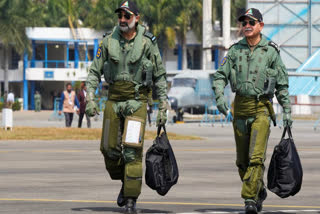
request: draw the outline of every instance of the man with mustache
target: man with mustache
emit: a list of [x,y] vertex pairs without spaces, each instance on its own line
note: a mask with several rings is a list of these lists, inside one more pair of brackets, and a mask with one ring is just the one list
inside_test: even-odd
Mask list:
[[144,135],[147,111],[147,103],[150,96],[152,85],[154,85],[159,99],[159,109],[157,119],[157,126],[165,124],[167,119],[166,112],[167,85],[166,80],[166,74],[156,42],[156,38],[141,25],[138,23],[140,18],[139,11],[134,2],[128,0],[121,3],[119,8],[114,11],[118,16],[118,25],[101,42],[94,60],[90,68],[87,80],[87,98],[86,112],[89,116],[93,116],[98,113],[98,109],[94,99],[94,94],[103,74],[105,80],[109,85],[108,99],[104,113],[102,136],[100,149],[104,157],[106,168],[112,180],[122,180],[122,186],[118,196],[117,203],[120,207],[125,206],[125,213],[136,213],[135,205],[141,191],[142,177],[142,162]]
[[283,108],[283,126],[292,126],[291,111],[288,89],[288,74],[280,56],[280,52],[276,44],[268,40],[261,32],[264,26],[262,15],[258,9],[250,8],[237,19],[242,25],[242,31],[244,38],[237,43],[231,46],[226,57],[222,61],[221,65],[214,75],[213,86],[213,90],[215,91],[217,107],[221,113],[227,115],[229,110],[224,97],[224,88],[230,82],[232,90],[236,94],[234,102],[234,116],[233,125],[236,144],[237,159],[236,163],[242,183],[242,190],[241,195],[245,202],[245,213],[250,214],[256,214],[262,210],[262,202],[266,199],[267,195],[263,180],[264,170],[264,163],[266,155],[267,143],[270,132],[270,124],[272,120],[275,125],[276,120],[272,105],[272,99],[275,93],[277,100]]

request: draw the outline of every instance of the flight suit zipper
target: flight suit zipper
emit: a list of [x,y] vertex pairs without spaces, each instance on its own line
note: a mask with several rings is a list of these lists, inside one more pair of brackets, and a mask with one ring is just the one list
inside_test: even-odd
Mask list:
[[250,67],[251,54],[251,50],[248,44],[248,47],[250,51],[248,55],[247,56],[248,67],[247,74],[246,86],[246,90],[248,90],[248,83],[249,79]]
[[126,57],[127,53],[126,48],[126,44],[124,44],[123,51],[123,68],[122,72],[124,75],[125,71]]
[[250,66],[251,56],[252,56],[255,49],[256,49],[256,45],[253,49],[252,51],[250,47],[248,44],[249,52],[250,50],[248,57],[247,58],[248,64],[247,79],[246,86],[246,90],[248,90],[248,86],[250,71]]

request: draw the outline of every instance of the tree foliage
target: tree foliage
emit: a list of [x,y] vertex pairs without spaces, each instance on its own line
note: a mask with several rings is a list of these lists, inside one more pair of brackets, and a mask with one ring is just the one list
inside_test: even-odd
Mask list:
[[43,25],[43,19],[36,19],[37,14],[41,13],[41,5],[37,4],[37,1],[29,0],[0,0],[0,35],[1,43],[6,47],[14,44],[14,48],[17,52],[21,54],[27,49],[30,51],[30,43],[26,35],[25,29],[26,27],[39,26]]
[[[119,5],[122,0],[0,0],[0,38],[5,45],[15,43],[15,48],[20,54],[27,48],[31,49],[25,33],[25,27],[39,26],[56,27],[69,27],[73,28],[80,27],[90,27],[99,30],[111,30],[117,23],[117,18],[114,11]],[[173,48],[176,43],[176,38],[181,44],[184,42],[186,34],[189,30],[193,30],[200,42],[202,31],[202,0],[135,0],[141,13],[141,22],[149,27],[149,29],[158,39],[159,46],[164,48],[168,47]],[[231,16],[232,26],[236,26],[236,19],[239,13],[239,8],[244,8],[247,0],[231,0]],[[222,20],[222,0],[212,1],[213,5],[213,20]]]
[[110,30],[113,26],[117,24],[117,18],[114,13],[114,10],[119,6],[120,2],[120,0],[98,0],[92,4],[92,10],[88,12],[88,16],[87,17],[84,21],[85,26],[91,27],[97,30]]

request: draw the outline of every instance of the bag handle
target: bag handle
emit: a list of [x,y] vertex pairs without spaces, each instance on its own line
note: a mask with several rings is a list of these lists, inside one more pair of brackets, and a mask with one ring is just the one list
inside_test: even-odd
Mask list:
[[292,136],[291,127],[289,126],[285,126],[284,129],[281,139],[282,140],[284,138],[286,133],[288,133],[289,138],[292,139],[293,139]]
[[166,130],[165,125],[159,125],[158,128],[157,132],[157,136],[159,136],[161,131],[161,129],[162,127],[166,135]]

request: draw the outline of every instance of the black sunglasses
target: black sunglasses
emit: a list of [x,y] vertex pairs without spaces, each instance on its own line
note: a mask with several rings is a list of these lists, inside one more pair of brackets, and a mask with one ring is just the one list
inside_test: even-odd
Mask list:
[[244,27],[249,23],[249,25],[254,26],[256,25],[256,21],[252,20],[247,21],[249,22],[246,21],[242,21],[242,26]]
[[129,20],[131,18],[131,14],[127,13],[126,12],[123,16],[121,13],[118,13],[118,18],[121,19],[124,15],[125,19]]

